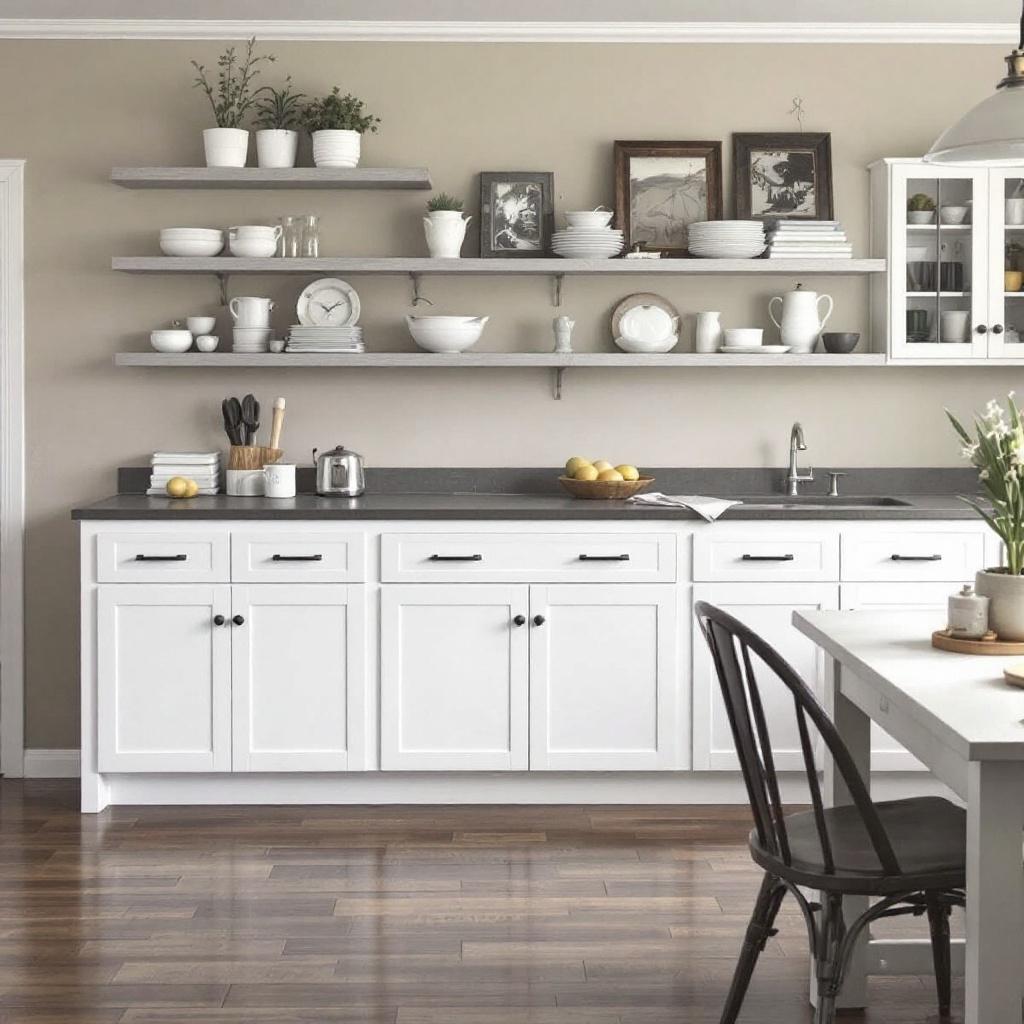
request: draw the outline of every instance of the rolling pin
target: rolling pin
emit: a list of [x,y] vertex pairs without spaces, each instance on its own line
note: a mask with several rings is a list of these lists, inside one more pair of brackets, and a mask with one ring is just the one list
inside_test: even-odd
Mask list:
[[286,401],[284,397],[277,397],[274,401],[273,408],[271,432],[269,446],[272,449],[280,449],[280,441],[283,424]]

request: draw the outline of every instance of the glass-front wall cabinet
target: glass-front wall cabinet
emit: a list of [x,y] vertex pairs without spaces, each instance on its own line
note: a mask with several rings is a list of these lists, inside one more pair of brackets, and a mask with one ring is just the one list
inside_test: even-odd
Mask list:
[[872,254],[889,259],[887,282],[873,284],[873,328],[888,337],[890,358],[896,360],[947,360],[1024,359],[1020,332],[1024,330],[1024,293],[1021,288],[1024,265],[1024,170],[942,166],[915,160],[887,160],[872,166]]

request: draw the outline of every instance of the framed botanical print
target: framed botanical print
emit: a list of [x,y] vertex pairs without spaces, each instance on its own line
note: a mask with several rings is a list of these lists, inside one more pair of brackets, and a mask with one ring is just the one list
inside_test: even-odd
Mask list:
[[733,158],[736,216],[740,219],[786,218],[790,219],[831,220],[834,216],[833,205],[830,133],[744,133],[733,135]]
[[544,257],[548,252],[554,228],[553,172],[480,172],[481,241],[480,252],[481,257]]
[[623,232],[627,251],[639,244],[643,249],[662,252],[665,256],[681,257],[686,255],[688,225],[695,222],[722,218],[722,144],[718,141],[672,142],[666,141],[615,141],[614,146],[616,205],[616,224]]

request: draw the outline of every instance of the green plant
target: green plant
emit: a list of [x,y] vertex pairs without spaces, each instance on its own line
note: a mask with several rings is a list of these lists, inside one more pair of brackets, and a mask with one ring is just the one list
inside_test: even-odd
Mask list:
[[381,122],[378,117],[364,113],[364,102],[350,94],[341,96],[339,87],[335,86],[330,94],[310,102],[302,112],[301,122],[309,133],[322,130],[350,130],[362,133],[369,132],[376,133]]
[[461,212],[463,209],[463,201],[450,195],[445,192],[441,192],[429,199],[426,205],[429,212],[446,211],[452,211]]
[[259,129],[295,130],[301,126],[302,112],[302,101],[306,98],[304,94],[292,92],[292,77],[287,76],[281,90],[268,85],[261,90],[262,94],[255,104],[256,115],[255,126]]
[[935,211],[935,202],[931,197],[923,193],[916,193],[908,199],[907,207],[908,211]]
[[961,496],[988,524],[1004,542],[1006,570],[1010,575],[1024,574],[1024,426],[1012,392],[1008,395],[1006,411],[995,398],[989,401],[983,414],[975,417],[974,425],[976,434],[973,438],[947,408],[946,413],[962,442],[961,454],[978,469],[982,490],[993,508],[987,511],[976,498]]
[[234,45],[230,46],[217,59],[218,73],[215,87],[208,79],[205,66],[192,59],[191,63],[197,73],[194,86],[202,89],[211,104],[218,128],[239,128],[246,114],[254,104],[261,89],[253,90],[253,80],[260,74],[260,64],[274,62],[276,58],[272,55],[255,55],[256,41],[254,37],[247,41],[244,56],[239,56]]

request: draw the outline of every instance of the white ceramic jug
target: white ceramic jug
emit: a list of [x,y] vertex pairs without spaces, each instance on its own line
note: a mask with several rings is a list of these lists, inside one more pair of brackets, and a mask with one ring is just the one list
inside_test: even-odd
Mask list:
[[[813,351],[820,335],[833,311],[833,301],[831,296],[805,290],[798,284],[796,290],[786,293],[784,297],[776,296],[769,301],[768,308],[770,318],[779,329],[782,344],[790,346],[793,353],[809,353]],[[776,318],[773,308],[778,301],[782,308],[781,320]],[[823,299],[828,303],[824,316],[820,316],[820,304]]]
[[255,297],[234,297],[229,303],[229,310],[236,326],[244,328],[266,328],[270,326],[270,314],[274,307],[273,301],[267,298]]
[[433,211],[423,218],[424,227],[429,253],[432,258],[459,258],[467,227],[472,218],[468,216],[464,217],[459,211]]
[[705,311],[696,313],[695,342],[695,352],[700,353],[716,353],[721,346],[723,334],[719,311]]

